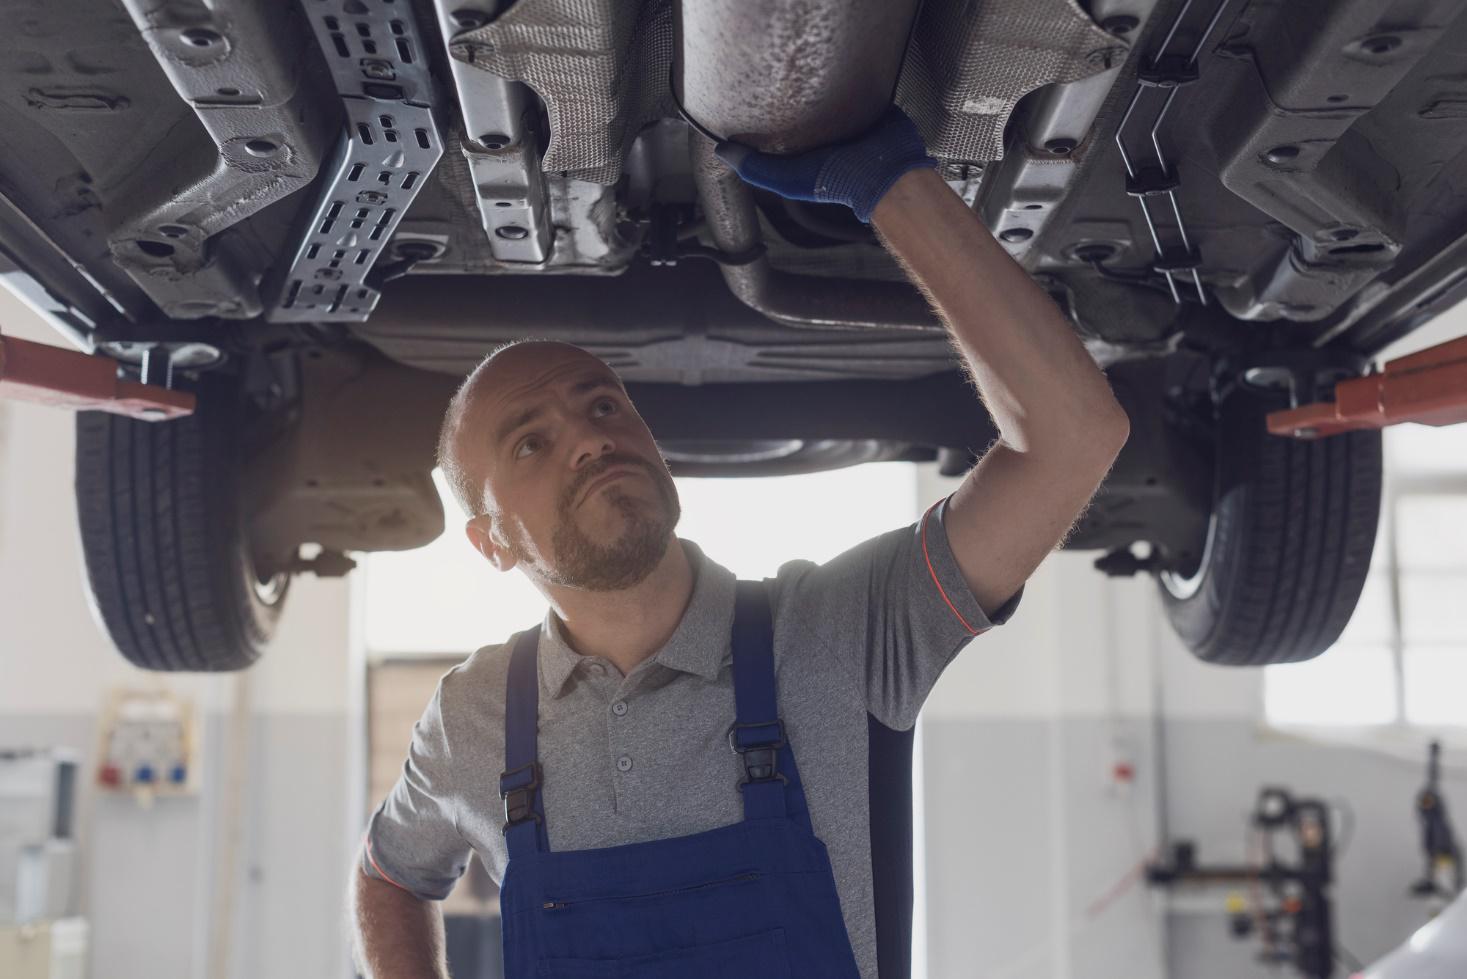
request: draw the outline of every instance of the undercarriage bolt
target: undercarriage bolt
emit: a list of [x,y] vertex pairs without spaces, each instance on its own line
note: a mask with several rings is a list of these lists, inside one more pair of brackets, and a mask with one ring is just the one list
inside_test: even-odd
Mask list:
[[495,229],[495,233],[498,237],[509,240],[521,240],[527,237],[529,233],[527,229],[521,226],[515,225],[505,225]]
[[1138,18],[1128,15],[1117,15],[1108,17],[1101,21],[1100,25],[1102,29],[1115,36],[1125,36],[1131,33],[1139,24]]
[[455,27],[461,31],[467,31],[476,29],[488,22],[488,16],[484,12],[470,8],[462,8],[452,12],[449,17]]
[[217,45],[222,39],[221,35],[212,30],[204,28],[190,28],[182,31],[180,35],[189,45],[199,48],[208,48]]
[[1065,156],[1070,154],[1075,149],[1077,144],[1075,140],[1067,138],[1057,138],[1047,141],[1044,145],[1044,149],[1051,154],[1059,156]]
[[1006,229],[999,233],[999,237],[1002,241],[1010,243],[1016,243],[1025,241],[1029,239],[1033,236],[1033,232],[1030,228],[1017,227]]
[[1395,35],[1384,34],[1370,37],[1361,42],[1361,47],[1365,52],[1375,55],[1381,55],[1391,52],[1401,45],[1401,38]]
[[1266,152],[1265,157],[1266,161],[1273,164],[1282,164],[1297,158],[1300,151],[1298,145],[1284,144],[1273,148]]
[[490,150],[501,150],[510,144],[512,140],[510,136],[499,133],[487,133],[479,137],[479,142],[486,148]]

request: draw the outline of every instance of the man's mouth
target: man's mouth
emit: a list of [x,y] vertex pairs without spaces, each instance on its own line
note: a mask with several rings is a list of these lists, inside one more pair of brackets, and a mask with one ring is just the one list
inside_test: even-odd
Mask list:
[[626,467],[616,467],[591,482],[582,495],[582,502],[587,501],[601,487],[623,477],[638,474],[638,469]]

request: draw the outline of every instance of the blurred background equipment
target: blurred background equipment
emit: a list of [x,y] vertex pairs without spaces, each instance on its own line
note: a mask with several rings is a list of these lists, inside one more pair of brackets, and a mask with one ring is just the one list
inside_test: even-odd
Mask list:
[[[1173,843],[1168,863],[1149,866],[1146,877],[1153,886],[1168,887],[1184,884],[1240,884],[1249,887],[1248,901],[1230,894],[1227,905],[1231,934],[1242,940],[1256,935],[1260,942],[1259,961],[1269,966],[1290,965],[1299,976],[1326,979],[1333,975],[1337,958],[1358,966],[1334,941],[1330,895],[1334,854],[1329,805],[1320,799],[1296,797],[1280,786],[1261,789],[1250,820],[1250,833],[1261,849],[1258,860],[1240,865],[1203,865],[1196,862],[1196,844],[1184,840]],[[1279,837],[1292,842],[1292,854],[1280,853]]]
[[131,791],[148,800],[156,793],[181,794],[192,791],[190,779],[194,739],[192,706],[167,690],[121,690],[113,693],[104,715],[97,779],[100,788],[107,791]]
[[1441,746],[1438,740],[1429,745],[1427,782],[1416,797],[1415,807],[1420,825],[1425,862],[1423,876],[1411,886],[1410,892],[1413,896],[1430,899],[1445,905],[1462,893],[1464,885],[1464,870],[1459,847],[1450,822],[1445,801],[1439,791]]
[[8,979],[80,979],[85,975],[88,931],[86,921],[76,916],[75,803],[77,762],[70,754],[58,750],[0,750],[0,975]]

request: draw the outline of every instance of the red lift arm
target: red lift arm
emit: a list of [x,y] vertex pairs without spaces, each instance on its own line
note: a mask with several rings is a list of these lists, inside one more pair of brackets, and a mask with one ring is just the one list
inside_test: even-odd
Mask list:
[[1334,401],[1309,404],[1268,414],[1267,427],[1271,434],[1307,438],[1323,437],[1357,429],[1377,429],[1408,421],[1440,427],[1467,421],[1467,336],[1388,362],[1382,372],[1337,383]]
[[116,361],[75,351],[0,335],[0,397],[80,410],[101,410],[149,421],[160,421],[190,415],[196,407],[196,397],[190,393],[119,378]]

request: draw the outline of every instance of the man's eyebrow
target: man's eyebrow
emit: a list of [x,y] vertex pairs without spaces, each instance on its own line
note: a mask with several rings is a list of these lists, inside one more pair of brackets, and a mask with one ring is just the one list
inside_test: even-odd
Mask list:
[[510,418],[500,425],[495,434],[495,444],[499,445],[518,429],[530,423],[543,413],[543,408],[537,406],[526,410]]
[[619,384],[610,378],[603,375],[595,375],[577,382],[571,389],[572,395],[581,395],[597,389],[604,388],[621,393],[622,389]]

